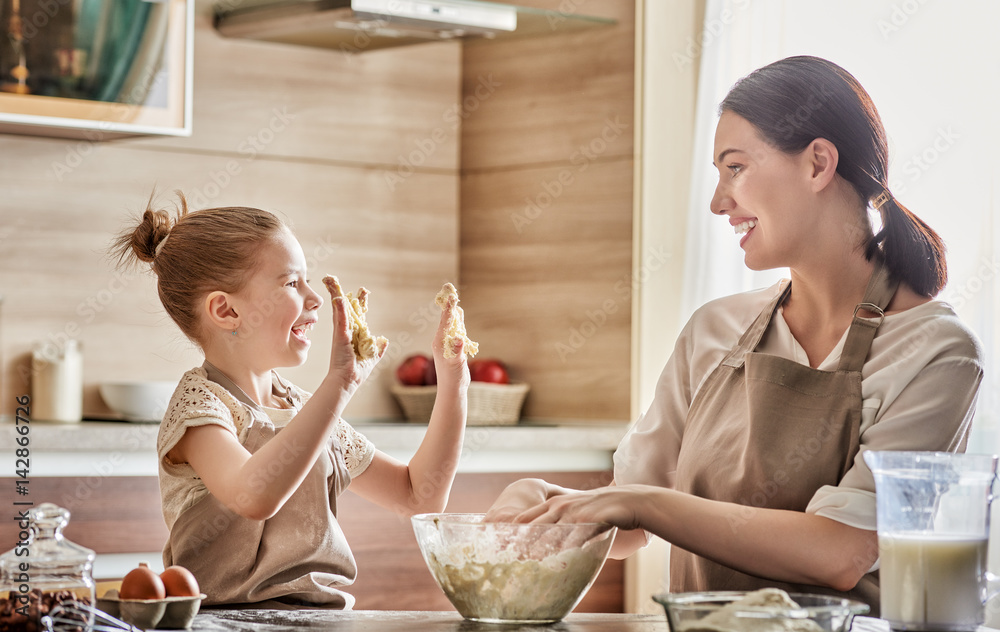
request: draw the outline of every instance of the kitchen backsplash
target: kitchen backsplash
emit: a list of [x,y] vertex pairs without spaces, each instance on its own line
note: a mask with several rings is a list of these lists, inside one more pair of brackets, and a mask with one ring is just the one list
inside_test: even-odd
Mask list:
[[[141,211],[154,189],[160,205],[170,207],[181,189],[192,208],[249,204],[278,212],[291,223],[304,248],[314,281],[326,273],[338,274],[347,289],[370,288],[371,330],[388,337],[392,346],[370,388],[362,389],[346,411],[350,419],[397,417],[399,412],[388,391],[394,367],[410,352],[428,352],[437,316],[431,300],[444,281],[458,282],[470,335],[481,343],[482,355],[507,361],[513,378],[533,385],[523,412],[530,418],[628,420],[631,385],[632,212],[634,3],[620,0],[588,0],[579,11],[617,19],[618,25],[582,33],[509,42],[441,43],[352,54],[223,38],[210,26],[211,3],[199,0],[196,22],[193,137],[141,138],[105,143],[0,135],[0,252],[2,414],[14,413],[14,397],[29,392],[29,356],[33,345],[79,338],[84,354],[84,414],[107,414],[96,388],[101,381],[175,379],[202,359],[160,308],[153,277],[146,272],[116,269],[105,249],[128,216]],[[330,327],[323,321],[312,333],[313,350],[306,365],[282,373],[307,390],[319,384],[329,358]],[[535,0],[521,4],[565,10],[564,0]]]
[[[108,413],[96,390],[100,381],[175,379],[202,359],[161,308],[150,273],[118,269],[106,253],[110,241],[130,214],[140,213],[154,189],[160,206],[174,206],[174,189],[182,191],[193,209],[227,205],[253,205],[277,212],[292,224],[304,248],[314,281],[326,273],[338,274],[349,290],[363,285],[372,290],[370,320],[373,330],[392,338],[397,355],[429,345],[430,333],[414,334],[406,345],[403,334],[415,330],[410,317],[431,301],[443,281],[456,279],[458,271],[458,130],[446,129],[423,161],[408,168],[406,182],[393,184],[388,177],[461,96],[460,43],[443,43],[353,56],[318,50],[221,38],[211,26],[209,2],[200,2],[197,9],[194,75],[194,132],[191,138],[141,138],[99,143],[0,134],[0,293],[4,296],[0,354],[3,360],[2,413],[13,414],[15,396],[29,393],[30,353],[36,343],[59,345],[69,337],[81,340],[84,359],[84,415]],[[283,372],[306,390],[318,385],[329,359],[330,326],[323,322],[312,331],[313,351],[305,366]],[[387,417],[399,414],[385,387],[360,391],[348,411],[358,417]],[[392,371],[382,370],[373,380],[388,385]],[[331,318],[328,301],[321,313]]]

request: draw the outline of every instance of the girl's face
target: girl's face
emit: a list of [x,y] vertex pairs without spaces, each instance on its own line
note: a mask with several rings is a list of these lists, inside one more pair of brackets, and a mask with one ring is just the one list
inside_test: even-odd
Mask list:
[[716,132],[713,162],[721,174],[711,205],[712,213],[727,216],[745,253],[745,263],[750,269],[759,270],[791,266],[801,254],[807,254],[816,226],[808,211],[811,205],[805,178],[811,169],[802,155],[789,155],[768,144],[758,134],[755,127],[739,115],[725,110],[720,118]]
[[299,243],[291,233],[283,230],[260,246],[256,270],[242,291],[232,296],[240,319],[238,335],[242,344],[253,346],[250,354],[257,369],[268,370],[272,368],[298,366],[305,362],[310,344],[307,333],[317,321],[319,308],[323,305],[322,297],[308,285],[305,256]]

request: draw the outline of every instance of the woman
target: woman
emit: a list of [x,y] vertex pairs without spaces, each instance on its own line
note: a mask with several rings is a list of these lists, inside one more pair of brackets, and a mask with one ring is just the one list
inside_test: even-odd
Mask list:
[[[613,555],[624,557],[656,535],[671,542],[670,590],[749,590],[767,586],[850,595],[878,609],[877,544],[873,477],[860,455],[866,449],[964,451],[983,369],[979,343],[947,304],[933,299],[946,283],[944,247],[937,233],[903,207],[888,190],[887,141],[878,113],[864,89],[842,67],[815,57],[792,57],[761,68],[738,82],[721,104],[713,157],[720,176],[710,210],[733,224],[750,269],[789,268],[791,279],[773,287],[715,300],[700,308],[686,325],[661,376],[651,408],[632,427],[615,453],[615,485],[585,493],[563,489],[538,480],[519,481],[503,492],[489,518],[524,521],[607,522],[622,528]],[[873,235],[868,205],[880,212],[881,228]]]

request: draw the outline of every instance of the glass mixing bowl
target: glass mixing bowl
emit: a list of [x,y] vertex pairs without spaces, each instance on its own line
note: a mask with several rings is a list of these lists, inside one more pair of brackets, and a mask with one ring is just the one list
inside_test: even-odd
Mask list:
[[868,604],[833,596],[792,593],[787,594],[798,607],[753,606],[733,607],[735,603],[750,594],[761,594],[735,591],[672,593],[656,595],[652,598],[664,607],[671,632],[739,632],[743,631],[762,632],[848,632],[854,616],[868,613]]
[[603,524],[524,524],[483,522],[483,514],[422,514],[413,517],[412,522],[418,544],[429,569],[440,587],[461,615],[469,620],[496,623],[549,623],[561,620],[578,604],[593,583],[602,568],[614,539],[615,529]]

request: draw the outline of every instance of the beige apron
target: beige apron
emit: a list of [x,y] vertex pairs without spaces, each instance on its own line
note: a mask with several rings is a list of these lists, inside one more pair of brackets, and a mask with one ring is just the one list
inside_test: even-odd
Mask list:
[[[804,511],[816,491],[823,485],[836,485],[850,468],[859,449],[862,402],[861,371],[881,319],[859,318],[859,309],[881,313],[889,303],[898,283],[890,281],[885,267],[877,266],[848,332],[837,371],[821,371],[785,358],[755,352],[774,314],[790,292],[790,283],[768,304],[696,394],[687,417],[677,466],[676,489],[693,495],[748,506],[747,511],[731,524],[734,534],[745,520],[753,520],[753,507]],[[670,555],[671,591],[754,590],[765,587],[778,587],[794,592],[842,594],[827,588],[783,583],[745,574],[674,546]],[[877,617],[879,603],[878,572],[866,574],[848,596],[868,603]]]
[[[351,608],[354,598],[338,589],[353,583],[356,576],[356,563],[336,517],[337,498],[351,480],[338,442],[334,440],[330,449],[321,454],[298,488],[275,515],[265,520],[252,520],[239,516],[209,494],[179,516],[171,531],[163,555],[165,565],[180,564],[193,572],[207,597],[204,606],[269,602],[279,608],[280,604],[303,607]],[[218,383],[251,409],[251,424],[243,447],[253,454],[279,432],[262,409],[246,396],[242,390],[207,361],[204,366],[209,379]],[[274,392],[296,406],[298,398],[286,384],[276,377]]]

